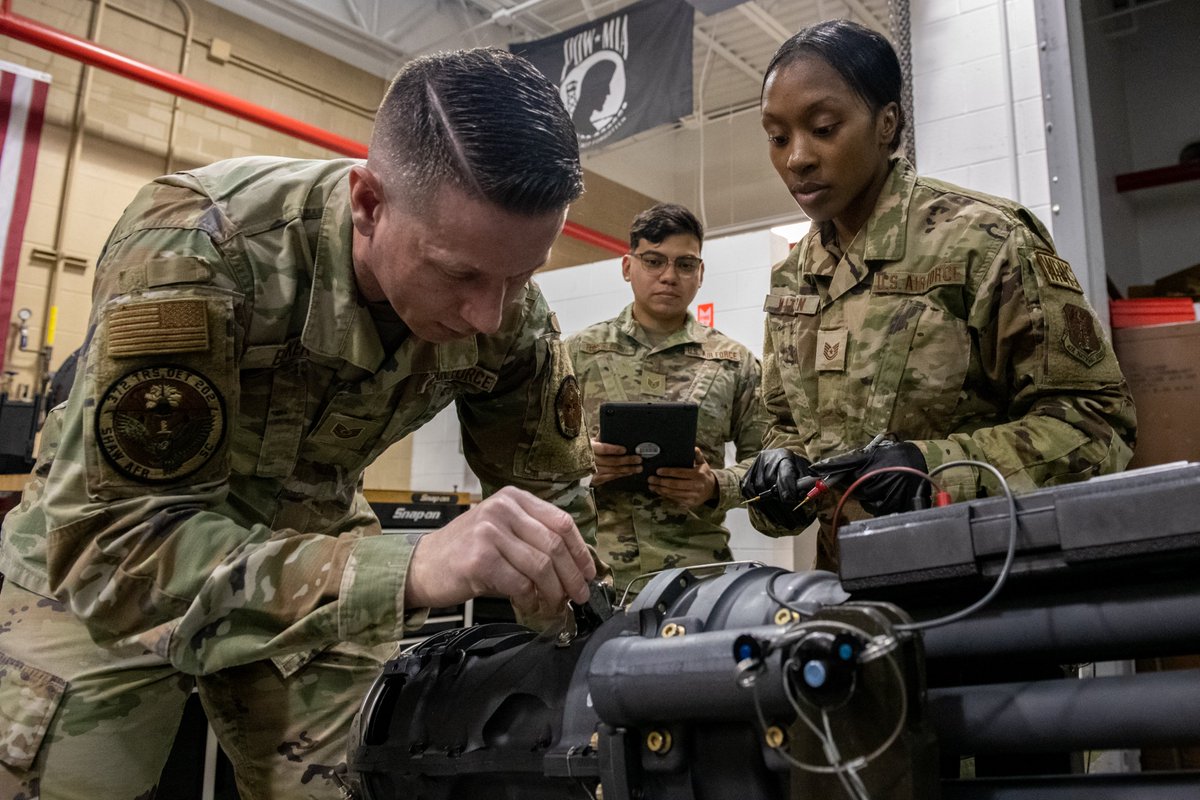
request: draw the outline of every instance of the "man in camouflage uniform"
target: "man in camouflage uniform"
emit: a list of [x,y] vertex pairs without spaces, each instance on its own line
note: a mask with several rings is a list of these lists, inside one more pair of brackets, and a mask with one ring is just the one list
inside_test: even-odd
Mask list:
[[[1133,402],[1110,345],[1069,265],[1056,255],[1048,232],[1034,216],[1016,203],[917,176],[906,159],[895,157],[873,212],[849,248],[837,247],[830,222],[817,225],[772,272],[772,290],[766,299],[763,398],[773,419],[763,449],[785,448],[814,462],[864,445],[885,431],[916,446],[930,470],[947,461],[969,458],[996,466],[1016,492],[1078,480],[1122,469],[1131,456],[1135,425]],[[937,479],[956,501],[1000,491],[990,473],[963,468],[943,471]],[[836,569],[836,543],[830,536],[834,496],[813,504],[821,523],[817,567]],[[757,528],[774,536],[796,532],[773,523],[755,504],[750,515]],[[846,513],[853,519],[867,515],[851,498]]]
[[[631,224],[630,253],[622,258],[622,274],[632,287],[634,299],[616,318],[587,327],[567,340],[580,382],[598,470],[592,480],[598,513],[598,550],[613,570],[618,593],[640,574],[671,567],[731,560],[728,531],[722,524],[727,511],[741,502],[739,483],[753,455],[758,452],[767,422],[759,394],[760,368],[758,360],[747,348],[714,329],[700,325],[687,310],[703,281],[702,226],[692,213],[678,204],[659,204],[639,214]],[[663,468],[649,478],[649,493],[604,485],[641,470],[641,455],[626,454],[623,447],[598,441],[599,406],[605,401],[691,401],[699,406],[694,468]],[[725,469],[725,442],[734,442],[740,462]]]
[[[342,798],[341,771],[350,721],[395,641],[421,623],[423,608],[452,605],[478,594],[506,595],[527,613],[552,613],[568,596],[583,601],[595,569],[579,531],[592,535],[594,508],[578,481],[593,469],[590,447],[581,427],[575,381],[553,317],[529,276],[543,263],[582,184],[575,133],[553,87],[521,58],[483,49],[419,59],[402,70],[381,105],[367,162],[240,159],[158,179],[139,194],[109,237],[98,266],[93,310],[71,399],[50,414],[36,471],[19,508],[5,520],[0,565],[6,579],[0,598],[0,799],[127,800],[152,796],[188,694],[195,688],[236,771],[241,798]],[[360,491],[362,471],[376,456],[453,402],[459,407],[466,457],[491,497],[441,530],[418,539],[384,535]]]

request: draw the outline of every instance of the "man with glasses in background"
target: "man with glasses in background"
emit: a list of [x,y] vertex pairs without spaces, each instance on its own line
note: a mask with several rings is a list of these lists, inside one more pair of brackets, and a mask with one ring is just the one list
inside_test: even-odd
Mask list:
[[[612,566],[618,595],[639,575],[666,568],[733,560],[724,523],[725,513],[742,502],[739,481],[759,450],[767,421],[760,399],[760,361],[743,345],[716,330],[699,324],[688,309],[703,282],[703,226],[689,210],[677,204],[660,204],[636,215],[630,229],[630,253],[622,257],[622,275],[632,286],[634,301],[615,318],[590,326],[569,338],[567,344],[579,380],[597,466],[592,482],[598,513],[598,553]],[[599,404],[610,401],[695,402],[699,409],[693,468],[661,468],[648,479],[648,491],[631,491],[606,485],[619,478],[640,472],[642,458],[621,446],[598,441]],[[725,468],[725,443],[734,442],[739,463]],[[630,590],[630,597],[646,584],[640,582]]]

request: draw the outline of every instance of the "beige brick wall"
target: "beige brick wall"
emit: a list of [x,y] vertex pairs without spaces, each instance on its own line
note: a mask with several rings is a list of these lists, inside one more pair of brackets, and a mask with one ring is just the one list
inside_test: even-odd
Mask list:
[[[56,294],[58,318],[51,369],[84,341],[95,258],[119,214],[143,184],[166,170],[167,139],[173,98],[165,92],[101,70],[94,70],[82,151],[75,172],[63,235],[63,253],[86,260],[86,269],[67,269],[60,274]],[[367,142],[374,110],[387,82],[199,0],[189,0],[195,23],[186,77],[356,141]],[[42,342],[49,266],[30,257],[33,249],[53,249],[81,63],[6,37],[0,39],[0,59],[49,73],[52,80],[14,304],[14,320],[8,331],[6,368],[18,372],[11,383],[16,394],[35,390],[37,360],[34,353],[17,352],[15,312],[24,306],[33,312],[28,343],[35,349]],[[224,158],[255,154],[319,158],[340,155],[190,101],[183,101],[177,125],[173,169],[185,168]],[[102,46],[165,70],[178,72],[182,44],[183,16],[171,0],[118,0],[107,5],[97,40]],[[94,3],[87,0],[13,0],[13,12],[80,37],[86,37]],[[367,479],[374,488],[407,489],[410,450],[404,442]],[[209,60],[209,43],[215,38],[231,43],[231,58],[224,64]]]

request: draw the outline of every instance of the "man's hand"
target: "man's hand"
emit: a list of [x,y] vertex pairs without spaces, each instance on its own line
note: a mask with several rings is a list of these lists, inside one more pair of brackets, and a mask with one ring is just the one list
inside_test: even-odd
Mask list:
[[591,439],[591,445],[595,458],[597,471],[592,477],[591,486],[599,486],[625,476],[639,474],[642,470],[642,457],[636,454],[627,454],[624,446]]
[[518,611],[547,618],[560,611],[566,598],[585,603],[590,596],[587,584],[597,572],[591,556],[569,514],[521,489],[505,487],[444,527],[421,537],[412,555],[405,587],[405,606],[411,608],[452,606],[477,596],[508,596]]
[[693,468],[662,467],[657,470],[656,474],[648,478],[649,490],[686,508],[693,508],[710,500],[718,495],[719,487],[715,474],[709,466],[700,449],[695,447],[695,463]]
[[810,508],[797,508],[807,493],[816,483],[809,460],[786,448],[774,448],[760,452],[743,478],[740,489],[748,505],[753,504],[753,508],[774,525],[793,530],[801,530],[811,523],[815,512]]

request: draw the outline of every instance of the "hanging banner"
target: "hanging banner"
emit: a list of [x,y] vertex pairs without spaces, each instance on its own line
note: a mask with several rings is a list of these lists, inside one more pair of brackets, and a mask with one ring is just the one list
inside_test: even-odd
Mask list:
[[560,95],[573,120],[582,150],[610,143],[662,124],[673,123],[693,112],[692,49],[694,9],[684,0],[644,0],[617,12],[540,41],[510,44],[510,50],[530,60],[545,75],[559,86]]
[[[0,322],[7,330],[10,322],[25,225],[29,210],[33,181],[46,101],[50,83],[50,75],[5,62],[0,62]],[[3,369],[6,348],[0,348],[0,369]]]

